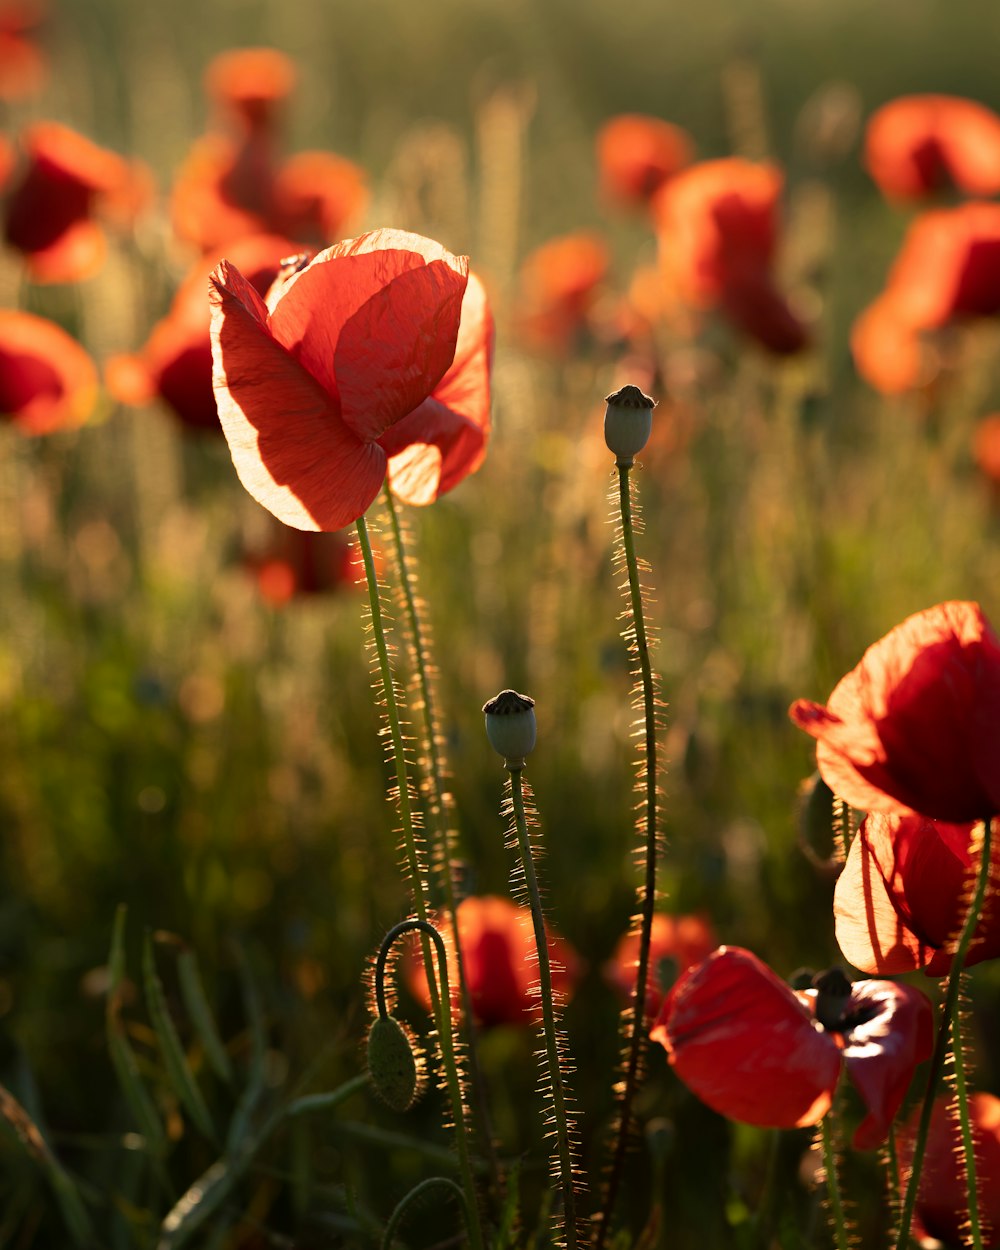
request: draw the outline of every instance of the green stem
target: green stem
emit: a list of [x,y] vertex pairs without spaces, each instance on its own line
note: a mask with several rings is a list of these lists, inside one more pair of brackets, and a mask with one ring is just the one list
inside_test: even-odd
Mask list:
[[837,799],[839,809],[838,816],[838,822],[843,860],[845,863],[850,852],[851,837],[851,807],[844,799]]
[[895,1131],[895,1127],[890,1124],[886,1145],[885,1159],[888,1172],[889,1200],[894,1222],[899,1218],[900,1175]]
[[976,885],[952,962],[925,1094],[911,1161],[911,1170],[902,1206],[896,1250],[906,1250],[909,1244],[911,1223],[914,1212],[933,1106],[945,1064],[952,1024],[958,999],[960,976],[972,937],[978,924],[989,881],[992,828],[992,818],[984,821],[981,853]]
[[567,1250],[575,1250],[577,1243],[573,1162],[562,1067],[556,1031],[556,1023],[548,945],[541,901],[527,826],[520,767],[509,767],[509,773],[514,821],[530,904],[538,961],[542,1014],[548,1071],[551,1087],[561,1187],[563,1196]]
[[[421,929],[425,973],[441,1046],[441,1057],[454,1109],[456,1143],[471,1210],[478,1211],[468,1154],[468,1144],[460,1079],[452,1040],[451,1005],[447,982],[446,960],[439,958],[442,990],[439,994],[430,951],[430,931],[440,938],[427,919],[426,884],[417,848],[405,751],[391,663],[385,635],[377,576],[365,518],[357,518],[356,529],[366,574],[373,633],[378,659],[397,782],[397,800],[408,867],[412,881],[414,902]],[[474,1248],[480,1250],[483,1240],[477,1217],[472,1220]]]
[[828,1113],[822,1120],[820,1126],[824,1168],[831,1215],[835,1233],[837,1250],[848,1250],[849,1242],[838,1175],[836,1153],[834,1147],[831,1123],[832,1116]]
[[625,1165],[633,1103],[641,1070],[642,1049],[645,1036],[644,1020],[655,900],[657,857],[658,778],[656,724],[656,692],[649,651],[632,516],[630,466],[618,462],[619,498],[622,539],[628,575],[633,650],[638,662],[642,688],[643,724],[642,755],[644,790],[639,826],[644,841],[645,875],[641,895],[641,923],[635,982],[627,1028],[627,1048],[618,1113],[618,1130],[595,1240],[595,1250],[603,1250]]
[[966,1075],[964,1067],[964,1051],[960,1010],[956,1011],[952,1023],[951,1033],[954,1063],[955,1087],[963,1149],[967,1193],[968,1233],[973,1250],[983,1250],[983,1237],[980,1217],[974,1142],[970,1117]]

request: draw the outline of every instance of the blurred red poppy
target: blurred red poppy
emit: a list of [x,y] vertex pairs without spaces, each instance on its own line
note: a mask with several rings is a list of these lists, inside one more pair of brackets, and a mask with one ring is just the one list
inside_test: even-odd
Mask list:
[[[967,1245],[968,1221],[968,1200],[964,1163],[964,1146],[956,1107],[951,1097],[942,1097],[934,1104],[916,1201],[914,1234],[918,1237],[935,1238],[949,1246]],[[998,1250],[1000,1246],[1000,1099],[988,1093],[974,1093],[968,1098],[977,1174],[980,1216],[984,1229],[984,1250]],[[898,1138],[900,1177],[908,1177],[920,1112],[918,1107]]]
[[93,410],[97,397],[97,376],[95,366],[84,349],[58,326],[48,320],[20,311],[0,310],[0,417],[11,422],[25,434],[39,435],[77,426],[85,422]]
[[928,377],[927,353],[919,332],[901,316],[894,298],[888,293],[880,296],[859,315],[851,328],[850,347],[858,373],[877,390],[884,394],[901,394],[913,389]]
[[0,0],[0,101],[14,101],[34,94],[43,86],[48,74],[48,62],[34,38],[46,15],[46,5],[40,0]]
[[646,206],[655,192],[680,170],[689,164],[693,157],[694,146],[689,136],[679,127],[658,118],[640,114],[623,114],[610,119],[599,129],[596,140],[598,172],[601,192],[609,201],[629,206]]
[[800,350],[808,344],[808,331],[777,289],[773,271],[780,229],[779,202],[784,179],[777,167],[733,157],[695,164],[667,182],[652,201],[664,279],[688,304],[701,309],[720,308],[739,329],[774,353],[789,354]]
[[514,319],[519,338],[529,347],[541,351],[568,352],[587,327],[589,317],[609,268],[610,258],[608,247],[600,235],[591,231],[579,231],[552,239],[538,247],[526,257],[520,269],[517,302]]
[[[489,362],[492,324],[478,285],[468,297],[468,263],[425,237],[382,229],[332,247],[270,290],[267,306],[234,266],[224,261],[212,275],[212,337],[217,407],[240,479],[250,494],[281,520],[297,528],[334,530],[356,521],[378,494],[388,471],[399,496],[423,502],[453,485],[481,461],[489,408]],[[394,429],[412,415],[401,434]]]
[[294,85],[295,68],[285,55],[268,47],[227,52],[214,60],[206,73],[206,89],[216,105],[221,127],[198,140],[180,169],[171,194],[171,215],[177,235],[206,251],[223,248],[247,234],[280,233],[306,244],[320,247],[339,237],[346,222],[360,215],[368,201],[365,175],[358,165],[328,152],[305,152],[284,161],[282,124],[284,105]]
[[[500,896],[468,897],[458,905],[457,916],[464,971],[475,1018],[483,1027],[532,1024],[539,1009],[535,943],[530,910]],[[571,945],[549,928],[547,934],[554,992],[558,998],[570,995],[578,977],[579,961]],[[430,1002],[422,960],[414,954],[406,963],[406,979],[412,993],[428,1009]],[[438,921],[448,951],[450,984],[456,1009],[459,1005],[458,976],[449,924]]]
[[[862,822],[836,886],[834,904],[837,940],[843,955],[864,972],[892,975],[921,968],[930,976],[945,976],[950,968],[953,942],[962,926],[979,859],[970,849],[974,823],[954,824],[932,821],[920,816],[883,815],[870,812]],[[1000,896],[990,891],[966,961],[966,966],[1000,956]]]
[[244,558],[244,565],[254,578],[262,597],[273,606],[279,607],[298,597],[321,596],[357,586],[364,573],[360,556],[351,542],[341,533],[325,534],[299,530],[277,524],[269,546],[251,553]]
[[7,243],[24,254],[30,276],[37,282],[73,282],[92,276],[102,264],[106,248],[104,233],[94,216],[100,209],[126,217],[141,207],[148,194],[147,172],[57,122],[40,122],[28,128],[21,139],[28,160],[21,177],[12,188],[5,208],[4,235]]
[[1000,489],[1000,412],[981,418],[976,428],[973,440],[973,455],[978,468],[996,487]]
[[[646,993],[645,1014],[651,1017],[658,1013],[666,990],[665,965],[669,965],[669,979],[705,959],[718,945],[714,930],[706,917],[699,915],[674,916],[659,912],[654,915],[650,951],[650,970]],[[604,967],[605,978],[625,1000],[630,1000],[634,992],[640,934],[634,930],[621,938],[611,958]]]
[[1000,191],[1000,118],[991,109],[968,99],[944,95],[926,94],[901,97],[884,105],[871,116],[866,129],[864,155],[866,168],[884,195],[894,200],[920,200],[949,185],[970,196],[989,197]]
[[818,740],[817,766],[832,791],[857,809],[904,815],[917,813],[931,819],[959,823],[988,818],[1000,811],[1000,645],[977,603],[947,602],[911,616],[867,650],[859,665],[839,682],[825,706],[805,700],[795,701],[789,711],[794,723]]
[[853,1145],[860,1150],[875,1147],[883,1140],[901,1104],[917,1064],[930,1056],[933,1044],[933,1013],[929,1000],[916,989],[887,981],[859,981],[844,987],[835,1019],[824,1026],[817,1018],[818,991],[795,992],[750,952],[736,947],[723,947],[681,976],[665,1000],[650,1037],[663,1045],[678,1076],[699,1098],[724,1116],[754,1125],[787,1128],[816,1124],[828,1112],[843,1066],[863,1098],[868,1112],[854,1134]]
[[[145,345],[133,354],[112,357],[105,366],[105,381],[112,394],[123,404],[146,405],[158,395],[189,430],[222,434],[213,389],[209,307],[207,294],[209,279],[220,257],[214,256],[197,264],[178,290],[167,315],[155,325]],[[262,297],[281,271],[281,262],[297,249],[289,240],[273,236],[249,236],[230,245],[228,258]]]

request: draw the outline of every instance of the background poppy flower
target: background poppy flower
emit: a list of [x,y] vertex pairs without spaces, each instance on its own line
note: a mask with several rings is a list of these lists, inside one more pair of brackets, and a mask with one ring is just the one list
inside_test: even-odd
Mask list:
[[977,424],[973,438],[973,457],[980,471],[988,478],[995,488],[1000,488],[1000,413],[995,413],[982,418]]
[[[457,258],[429,239],[399,231],[379,230],[331,247],[271,291],[267,307],[235,267],[224,261],[212,276],[212,336],[217,407],[239,477],[250,494],[281,520],[300,529],[339,529],[361,516],[381,489],[390,460],[382,441],[387,432],[431,396],[455,360],[461,313],[468,280],[468,258]],[[410,437],[415,442],[422,430],[411,429]]]
[[[221,434],[213,387],[209,305],[207,295],[209,278],[219,259],[215,257],[197,264],[177,291],[168,314],[155,325],[145,344],[136,353],[112,357],[105,366],[106,385],[121,403],[143,406],[159,396],[188,429]],[[254,289],[263,297],[281,270],[281,262],[297,249],[288,239],[271,236],[251,236],[235,242],[228,250],[229,260],[237,266]]]
[[680,170],[690,163],[694,150],[693,141],[681,128],[659,118],[640,114],[622,114],[610,119],[600,127],[596,139],[596,149],[600,191],[609,201],[628,206],[647,205],[655,192]]
[[205,70],[204,83],[206,93],[224,117],[242,124],[249,130],[260,131],[271,129],[279,123],[281,109],[294,90],[297,76],[294,64],[288,56],[275,48],[263,46],[232,49],[216,55]]
[[[965,1245],[968,1229],[968,1198],[962,1157],[964,1150],[957,1110],[949,1097],[937,1099],[933,1108],[916,1202],[915,1234],[937,1239],[949,1246]],[[969,1106],[977,1174],[980,1215],[984,1233],[984,1250],[996,1250],[1000,1245],[1000,1098],[981,1092],[970,1095]],[[897,1138],[901,1177],[908,1176],[920,1112],[919,1107]]]
[[795,992],[750,952],[736,947],[723,947],[681,976],[665,1000],[650,1037],[664,1045],[677,1075],[701,1100],[727,1117],[758,1126],[789,1128],[817,1123],[829,1109],[843,1066],[860,1093],[869,1112],[854,1133],[853,1146],[863,1150],[882,1142],[907,1090],[916,1065],[930,1055],[933,1044],[933,1015],[929,999],[910,987],[887,981],[859,981],[850,986],[836,1029],[824,1029],[815,1017],[816,991]]
[[600,235],[592,231],[578,231],[551,239],[534,250],[523,261],[519,275],[519,290],[514,318],[519,337],[526,345],[538,350],[561,352],[569,351],[577,338],[585,329],[600,286],[607,276],[610,260],[609,248]]
[[[698,915],[673,916],[661,911],[654,914],[650,948],[650,973],[646,992],[645,1015],[654,1017],[659,1011],[666,988],[663,975],[664,965],[670,964],[672,977],[707,958],[718,944],[713,928],[706,917]],[[611,958],[604,966],[604,976],[626,1001],[630,1001],[635,985],[640,936],[638,932],[628,932],[620,939]]]
[[[464,970],[476,1022],[485,1027],[533,1024],[538,1007],[536,954],[531,910],[500,896],[467,897],[458,906],[457,915]],[[568,995],[576,983],[580,963],[570,944],[549,928],[547,934],[554,993],[558,996]],[[413,955],[406,963],[407,985],[424,1007],[429,1009],[430,1002],[422,959]],[[438,921],[449,957],[449,981],[456,1010],[459,1004],[457,966],[455,962],[450,925]]]
[[[977,872],[977,861],[970,852],[974,824],[950,824],[913,816],[870,814],[862,822],[836,886],[834,901],[837,941],[846,959],[865,972],[892,975],[922,968],[931,976],[947,975],[952,956],[951,941],[957,937],[965,918],[969,890]],[[965,963],[969,965],[1000,956],[1000,898],[995,891],[989,893]]]
[[94,215],[100,207],[142,203],[143,193],[133,193],[137,182],[144,182],[144,175],[118,156],[58,122],[40,122],[28,128],[21,141],[28,158],[25,170],[12,189],[5,209],[4,234],[7,243],[24,254],[31,277],[37,282],[71,282],[89,277],[101,266],[106,250],[105,236]]
[[26,434],[42,434],[83,424],[92,412],[97,399],[97,379],[96,368],[85,350],[56,324],[32,314],[11,310],[0,310],[0,417],[9,420]]
[[46,15],[46,7],[38,0],[0,0],[0,100],[15,101],[34,94],[43,86],[48,74],[48,61],[34,38]]
[[900,814],[918,813],[933,819],[960,823],[989,817],[1000,811],[1000,645],[977,603],[947,602],[913,615],[868,649],[858,666],[837,684],[826,706],[804,700],[794,702],[789,713],[795,724],[817,739],[817,767],[832,791],[858,809]]
[[360,554],[347,537],[340,533],[325,534],[294,529],[272,523],[274,530],[270,545],[245,556],[243,563],[256,582],[262,597],[274,607],[282,606],[297,597],[322,596],[356,586],[365,575]]
[[949,185],[971,196],[990,197],[1000,191],[1000,118],[990,109],[971,100],[947,95],[925,94],[900,97],[884,105],[871,116],[865,131],[864,162],[868,172],[887,199],[920,200]]

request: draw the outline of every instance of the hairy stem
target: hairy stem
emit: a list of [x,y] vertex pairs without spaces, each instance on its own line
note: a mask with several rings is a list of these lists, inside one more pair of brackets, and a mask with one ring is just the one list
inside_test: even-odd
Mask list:
[[964,1061],[964,1047],[962,1033],[961,1009],[959,1007],[954,1014],[951,1033],[954,1062],[955,1089],[962,1142],[962,1158],[966,1181],[969,1243],[973,1250],[983,1250],[983,1236],[980,1216],[974,1141],[969,1111],[968,1092]]
[[849,1250],[849,1241],[839,1181],[836,1154],[833,1141],[833,1131],[831,1125],[832,1116],[828,1113],[822,1120],[820,1126],[825,1177],[830,1207],[830,1215],[835,1234],[837,1250]]

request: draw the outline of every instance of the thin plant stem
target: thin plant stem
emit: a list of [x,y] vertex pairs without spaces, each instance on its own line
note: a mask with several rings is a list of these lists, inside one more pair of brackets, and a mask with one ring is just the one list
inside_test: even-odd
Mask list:
[[639,821],[644,853],[644,879],[641,891],[641,914],[636,974],[626,1030],[626,1049],[618,1112],[618,1129],[595,1238],[595,1250],[603,1250],[623,1173],[628,1146],[633,1102],[641,1073],[642,1052],[645,1035],[644,1018],[655,902],[658,839],[658,765],[657,756],[656,689],[651,664],[632,515],[630,466],[619,462],[617,466],[622,540],[628,576],[630,627],[625,636],[630,639],[630,649],[638,663],[642,692],[642,765],[640,773],[643,795]]
[[907,1250],[934,1102],[944,1069],[951,1030],[959,995],[960,976],[973,935],[979,920],[989,881],[992,832],[992,818],[987,818],[983,824],[982,844],[976,885],[953,957],[923,1103],[911,1161],[911,1169],[901,1210],[896,1250]]
[[835,1234],[837,1250],[849,1250],[849,1241],[839,1180],[831,1123],[832,1116],[828,1113],[821,1121],[820,1126],[824,1169],[831,1216]]
[[983,1250],[983,1238],[980,1214],[974,1142],[970,1117],[966,1073],[964,1067],[964,1047],[962,1033],[961,1011],[959,1007],[954,1014],[951,1031],[954,1065],[955,1090],[962,1141],[967,1193],[968,1235],[972,1250]]
[[846,862],[849,854],[851,841],[851,807],[844,799],[838,799],[838,830],[840,837],[840,847],[842,858],[842,862]]
[[[456,1143],[460,1159],[464,1157],[463,1174],[468,1173],[468,1193],[472,1210],[478,1212],[469,1164],[464,1101],[461,1096],[461,1083],[452,1041],[451,1005],[444,962],[439,960],[442,981],[440,994],[431,957],[428,914],[426,895],[427,885],[418,851],[407,764],[395,684],[382,615],[379,586],[366,522],[363,515],[356,520],[356,530],[366,573],[373,637],[375,642],[396,777],[396,794],[406,858],[412,884],[415,910],[421,924],[424,967],[441,1049],[442,1062],[454,1109]],[[481,1233],[477,1218],[473,1218],[474,1246],[481,1247]]]
[[900,1175],[895,1130],[894,1125],[890,1125],[885,1148],[885,1160],[888,1172],[889,1200],[894,1223],[899,1219],[899,1213]]
[[467,1229],[470,1225],[467,1199],[463,1190],[453,1181],[446,1177],[437,1176],[430,1177],[419,1183],[404,1196],[397,1205],[385,1228],[380,1245],[380,1250],[392,1250],[396,1232],[410,1208],[418,1203],[429,1193],[435,1190],[446,1190],[458,1200],[460,1210]]
[[531,911],[538,962],[544,1038],[554,1118],[560,1182],[563,1198],[567,1250],[576,1250],[577,1238],[573,1161],[566,1093],[557,1033],[548,945],[540,895],[529,836],[524,801],[521,767],[508,767],[514,823]]
[[[469,1135],[466,1130],[461,1084],[454,1052],[454,1041],[450,1011],[443,1011],[442,1015],[440,1040],[456,1133],[456,1147],[465,1194],[465,1213],[470,1242],[474,1250],[484,1250],[484,1241],[479,1219],[475,1183],[469,1151]],[[384,984],[386,963],[391,946],[402,934],[418,929],[427,942],[433,942],[436,951],[443,1003],[450,1003],[447,951],[441,934],[431,923],[422,919],[412,918],[396,924],[384,937],[376,960],[375,977],[376,1008],[383,1019],[387,1013]]]

